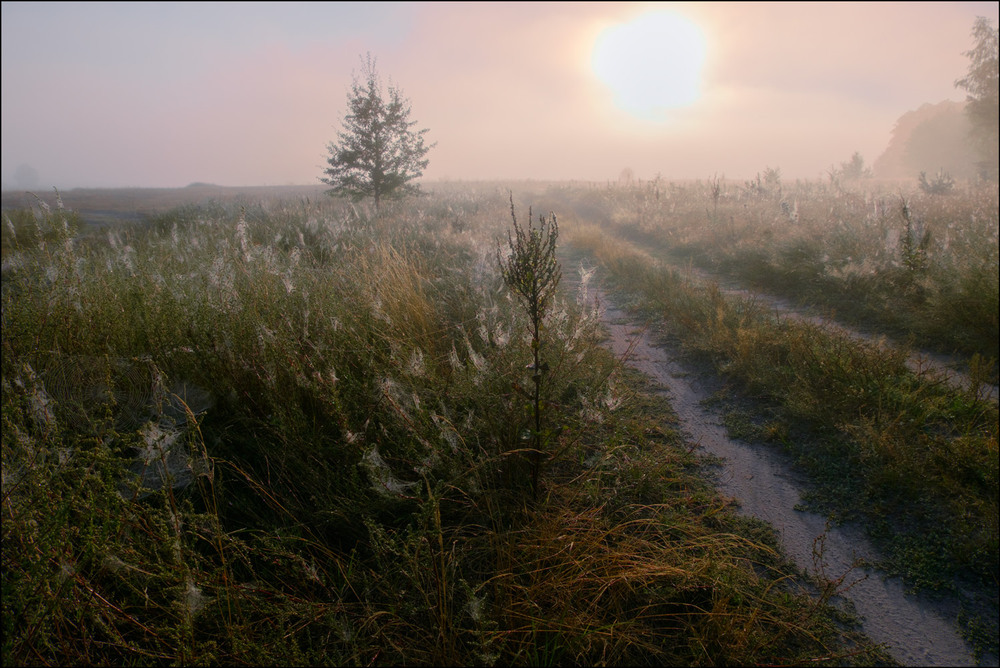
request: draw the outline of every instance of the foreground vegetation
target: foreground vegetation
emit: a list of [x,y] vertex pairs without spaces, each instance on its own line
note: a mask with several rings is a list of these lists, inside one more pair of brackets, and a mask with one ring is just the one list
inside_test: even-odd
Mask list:
[[[988,606],[966,631],[979,636],[979,647],[996,653],[996,632],[979,633],[976,629],[995,628],[998,569],[998,406],[984,391],[995,370],[995,359],[985,360],[978,352],[971,358],[971,386],[959,390],[906,368],[906,351],[854,339],[839,330],[781,317],[748,296],[725,296],[716,282],[704,281],[672,264],[667,238],[681,225],[665,212],[662,225],[643,231],[623,223],[598,227],[584,220],[600,219],[591,208],[579,215],[589,217],[567,227],[572,247],[589,255],[647,316],[664,323],[683,346],[727,377],[744,404],[731,407],[727,425],[734,435],[754,441],[774,442],[793,455],[816,483],[813,503],[838,517],[860,519],[887,554],[883,569],[906,577],[913,586],[926,590],[966,591]],[[986,274],[985,258],[995,257],[997,245],[972,253],[972,237],[965,244],[964,263],[945,279],[948,285],[972,285]],[[746,257],[754,256],[748,236],[742,251],[726,245],[716,251],[734,258],[736,276],[764,266]],[[996,322],[996,265],[993,259],[992,293],[969,292],[968,307],[984,313],[992,307],[992,323]],[[929,259],[921,280],[925,294],[943,294],[948,288],[933,283]],[[780,249],[802,242],[775,236],[772,243]],[[794,271],[795,264],[787,259],[769,275]],[[631,195],[606,191],[602,200],[626,199]],[[923,332],[944,331],[946,323],[924,325]],[[953,226],[956,238],[967,233],[960,222]],[[808,281],[786,283],[807,292]],[[845,299],[844,294],[831,289],[827,299]],[[623,236],[647,241],[641,248]],[[935,257],[924,243],[925,258]],[[916,307],[900,317],[915,317]],[[703,238],[695,243],[715,248]],[[911,271],[903,263],[897,273]],[[959,320],[956,337],[964,331]],[[669,197],[663,208],[670,212]]]
[[668,407],[652,400],[601,346],[597,314],[565,297],[556,298],[539,328],[506,288],[496,263],[497,244],[511,220],[506,193],[462,191],[370,210],[332,201],[267,202],[180,208],[140,225],[89,233],[76,215],[57,208],[5,215],[3,287],[3,664],[147,663],[344,664],[584,664],[869,663],[887,659],[851,632],[844,617],[827,606],[833,587],[817,598],[801,593],[768,528],[734,516],[701,478],[690,447],[670,428]]

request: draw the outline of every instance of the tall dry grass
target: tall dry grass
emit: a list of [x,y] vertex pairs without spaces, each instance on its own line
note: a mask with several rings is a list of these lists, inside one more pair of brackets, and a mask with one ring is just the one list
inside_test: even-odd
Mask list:
[[663,259],[683,268],[686,263],[754,287],[823,308],[850,322],[872,328],[924,348],[995,360],[1000,356],[998,314],[998,190],[995,184],[968,185],[941,196],[922,192],[915,183],[908,186],[862,182],[846,187],[810,182],[744,184],[719,179],[682,184],[653,181],[626,187],[550,190],[547,204],[572,213],[582,221],[598,224]]
[[740,427],[742,437],[774,443],[793,454],[818,486],[813,500],[825,511],[861,520],[889,556],[883,567],[925,590],[966,588],[974,581],[973,591],[996,591],[998,564],[997,466],[998,406],[976,388],[952,388],[931,375],[917,374],[906,367],[906,351],[850,338],[846,333],[806,322],[779,318],[749,297],[725,296],[715,283],[700,280],[652,257],[646,248],[640,248],[587,224],[568,229],[568,239],[577,252],[587,252],[616,286],[651,317],[659,318],[690,352],[712,363],[745,400],[756,400],[758,415],[734,415],[729,424]]
[[599,344],[599,321],[590,307],[560,296],[545,320],[549,374],[541,399],[558,428],[542,465],[536,501],[521,452],[530,429],[531,331],[493,264],[497,241],[508,223],[506,192],[469,189],[383,206],[381,214],[337,201],[240,201],[183,207],[140,224],[71,233],[56,216],[35,212],[46,243],[15,244],[5,259],[3,282],[3,664],[114,663],[372,664],[645,663],[793,662],[824,658],[861,662],[880,655],[872,648],[844,649],[853,639],[827,607],[796,591],[766,531],[735,519],[700,478],[687,448],[663,421],[667,406],[651,406]]

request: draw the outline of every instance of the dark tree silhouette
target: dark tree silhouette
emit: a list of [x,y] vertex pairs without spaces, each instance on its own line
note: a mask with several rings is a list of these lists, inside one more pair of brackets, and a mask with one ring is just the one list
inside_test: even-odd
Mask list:
[[1000,134],[1000,94],[998,90],[998,78],[1000,74],[1000,51],[998,47],[998,30],[984,17],[977,17],[971,33],[975,41],[974,48],[964,54],[970,58],[969,70],[965,77],[956,81],[954,85],[968,91],[966,111],[972,126],[972,138],[980,156],[979,171],[984,178],[997,181]]
[[544,317],[552,304],[561,275],[561,268],[556,256],[556,244],[558,236],[558,225],[555,215],[539,216],[537,228],[532,225],[532,212],[529,207],[528,222],[526,228],[518,225],[512,195],[510,201],[513,235],[508,231],[508,244],[510,252],[506,257],[498,247],[497,258],[503,280],[525,308],[530,321],[533,361],[530,366],[534,385],[533,404],[534,428],[532,432],[531,475],[532,493],[537,498],[539,475],[541,470],[546,436],[542,430],[542,415],[544,404],[541,398],[541,386],[543,373],[549,366],[541,360],[541,335]]
[[403,98],[399,89],[390,83],[387,95],[383,95],[382,85],[375,66],[375,62],[369,54],[366,59],[362,81],[355,75],[348,101],[348,114],[344,117],[343,128],[338,134],[338,140],[327,145],[330,155],[327,161],[329,165],[320,180],[333,187],[327,192],[332,196],[348,196],[355,200],[372,197],[377,211],[382,199],[420,193],[419,188],[413,181],[421,176],[429,161],[424,157],[433,146],[426,145],[423,136],[428,130],[411,130],[417,122],[409,120],[411,109],[408,101]]

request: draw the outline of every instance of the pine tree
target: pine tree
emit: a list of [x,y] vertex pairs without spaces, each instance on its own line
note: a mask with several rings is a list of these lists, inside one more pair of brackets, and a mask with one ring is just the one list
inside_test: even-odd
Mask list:
[[420,193],[419,187],[413,181],[421,176],[429,161],[424,157],[433,146],[426,146],[423,135],[429,130],[411,130],[417,122],[409,120],[411,109],[408,101],[403,98],[399,89],[390,83],[387,96],[383,94],[383,88],[370,53],[366,58],[362,81],[355,75],[348,101],[348,111],[337,141],[327,145],[330,155],[327,161],[329,165],[320,180],[332,188],[327,192],[332,196],[349,196],[355,201],[372,196],[377,211],[382,199]]
[[972,126],[973,138],[980,155],[979,172],[984,177],[995,181],[998,177],[998,145],[1000,141],[1000,88],[997,83],[1000,76],[1000,48],[998,44],[998,31],[985,17],[977,17],[973,27],[972,34],[976,45],[964,54],[971,60],[967,76],[955,82],[956,86],[968,91],[966,112]]

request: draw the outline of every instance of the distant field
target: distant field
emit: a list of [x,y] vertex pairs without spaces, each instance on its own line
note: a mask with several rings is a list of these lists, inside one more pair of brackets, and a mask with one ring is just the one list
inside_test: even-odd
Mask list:
[[[205,184],[194,184],[181,188],[79,188],[58,192],[64,206],[78,213],[82,222],[94,225],[105,225],[117,222],[138,221],[168,212],[180,206],[200,206],[211,202],[223,204],[240,203],[260,204],[280,201],[315,200],[323,197],[328,187],[321,184],[311,185],[259,186],[234,187]],[[439,193],[452,192],[472,187],[480,191],[506,192],[506,188],[513,188],[520,194],[542,191],[557,184],[541,181],[513,182],[478,182],[471,184],[460,182],[440,182],[424,184],[425,191]],[[52,188],[32,191],[10,190],[0,192],[0,207],[3,211],[32,207],[37,204],[36,195],[52,207],[57,199]]]
[[[200,184],[181,188],[127,188],[105,189],[76,189],[58,192],[65,206],[79,213],[83,222],[100,225],[131,220],[138,221],[150,216],[164,213],[176,207],[187,205],[201,205],[209,202],[230,203],[242,200],[261,201],[320,197],[326,189],[324,185],[232,187]],[[19,190],[15,191],[3,191],[0,195],[0,206],[5,210],[34,206],[37,201],[30,192]],[[36,195],[52,206],[55,202],[55,192],[50,189],[34,191]]]

